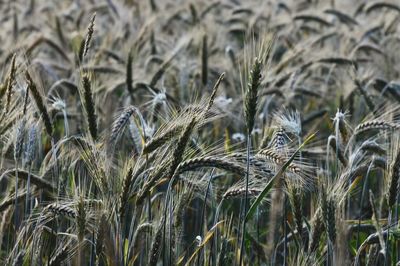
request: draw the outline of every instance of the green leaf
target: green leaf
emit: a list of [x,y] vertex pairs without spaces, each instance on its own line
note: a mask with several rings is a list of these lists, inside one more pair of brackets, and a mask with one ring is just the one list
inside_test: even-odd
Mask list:
[[245,220],[246,221],[248,221],[254,214],[254,213],[261,202],[269,192],[273,186],[276,179],[280,178],[287,168],[291,163],[294,159],[296,155],[311,139],[315,137],[315,133],[314,133],[307,138],[292,155],[288,160],[270,180],[262,191],[253,203],[250,208],[246,215]]

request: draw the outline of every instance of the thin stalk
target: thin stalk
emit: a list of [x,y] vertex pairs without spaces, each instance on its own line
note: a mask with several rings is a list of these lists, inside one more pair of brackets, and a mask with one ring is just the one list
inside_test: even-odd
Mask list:
[[15,200],[14,217],[15,231],[18,232],[18,206],[17,202],[18,196],[18,162],[19,161],[15,160],[15,168],[16,166],[15,175],[16,179],[15,184]]
[[362,206],[367,188],[368,184],[368,179],[370,171],[373,165],[373,160],[372,160],[369,166],[363,183],[363,187],[360,199],[359,216],[357,228],[357,233],[356,248],[358,251],[360,240],[360,230],[361,222]]
[[[213,168],[210,175],[208,182],[206,191],[201,212],[200,221],[200,229],[199,236],[203,238],[203,230],[205,215],[205,211],[207,204],[206,204],[209,191],[211,184],[212,179],[215,171],[215,168]],[[200,266],[201,254],[203,252],[199,252],[198,258],[197,261],[197,266]]]
[[64,119],[64,123],[65,137],[68,137],[69,135],[69,126],[68,122],[67,113],[65,109],[62,110]]
[[242,232],[241,242],[239,260],[239,264],[242,265],[243,260],[244,238],[245,238],[246,222],[245,215],[247,214],[248,204],[248,194],[249,180],[250,160],[251,139],[251,132],[248,132],[247,136],[247,140],[246,165],[246,180],[244,206],[244,210]]
[[236,244],[241,244],[241,240],[240,242],[241,236],[241,229],[240,229],[242,225],[242,220],[244,216],[244,198],[241,198],[240,202],[239,211],[239,218],[237,228],[239,228],[236,233],[236,238],[237,240]]
[[166,260],[166,253],[165,249],[166,245],[166,231],[167,215],[168,209],[170,206],[170,194],[172,187],[173,182],[174,184],[175,176],[173,176],[171,180],[169,182],[168,187],[166,192],[164,208],[164,221],[162,238],[163,248],[162,247],[163,259],[163,265],[167,265],[165,264]]
[[287,207],[287,198],[285,194],[284,196],[284,211],[283,215],[284,229],[284,250],[283,261],[283,265],[286,266],[287,246],[287,241],[288,243],[287,234],[287,223],[286,219]]
[[[148,222],[151,223],[152,221],[151,199],[151,195],[150,192],[147,192],[147,214]],[[152,232],[151,230],[146,239],[146,242],[147,250],[151,250]],[[145,163],[147,169],[148,161],[149,157],[147,153],[145,157]],[[143,130],[144,132],[144,129]],[[145,135],[145,132],[144,133]],[[147,176],[148,178],[148,175]]]
[[[150,192],[148,192],[147,199],[147,204],[148,206],[147,211],[147,215],[148,221],[150,224],[152,219],[151,202],[151,197]],[[151,246],[152,235],[152,231],[150,231],[146,239],[147,250],[150,250]]]
[[55,178],[57,175],[58,177],[58,166],[56,156],[56,151],[54,138],[51,138],[51,146],[52,158],[54,161],[54,168],[52,171],[52,183],[57,185],[57,202],[60,197],[61,185],[61,181],[60,183],[59,178]]
[[[90,258],[90,266],[94,266],[95,258],[95,244],[93,244],[91,245]],[[95,243],[95,233],[93,232],[91,236],[91,239],[92,243]]]
[[387,233],[385,249],[384,264],[384,266],[388,265],[388,263],[389,255],[388,257],[389,247],[390,230],[392,222],[392,208],[389,209],[388,218],[388,224]]
[[31,168],[31,162],[28,167],[28,171],[27,186],[27,191],[25,205],[25,215],[27,219],[30,212],[30,190]]
[[[214,237],[214,241],[212,242],[214,246],[214,250],[213,261],[212,265],[216,265],[217,261],[218,247],[218,227],[215,227]],[[213,225],[216,225],[218,222],[219,216],[220,210],[221,212],[222,205],[224,200],[222,199],[217,207],[216,213],[214,218],[214,222]],[[211,249],[213,248],[212,246]]]
[[150,192],[147,192],[147,218],[149,223],[150,223],[152,219],[151,204],[151,197]]
[[[396,197],[396,201],[395,216],[395,221],[398,221],[399,217],[398,213],[399,197],[400,199],[399,194],[399,192]],[[398,242],[396,242],[397,247],[396,250],[396,261],[400,260],[399,259],[400,253],[400,246]]]
[[[256,215],[256,225],[257,239],[258,244],[260,241],[260,232],[259,217],[259,209],[257,206]],[[260,257],[257,252],[256,255],[257,253],[257,265],[260,265]]]
[[[136,221],[137,216],[140,217],[141,211],[136,209],[137,208],[133,208],[132,213],[132,218],[130,223],[129,238],[129,246],[131,246],[134,236],[135,232],[136,231],[132,229],[135,228],[135,224],[137,220]],[[129,263],[129,259],[131,256],[132,249],[128,249],[127,259]],[[141,252],[140,261],[140,265],[142,265],[143,257],[144,252]]]
[[335,136],[336,148],[335,146],[336,158],[335,162],[336,164],[336,171],[340,170],[339,169],[339,159],[337,155],[339,154],[339,149],[341,142],[340,144],[339,135],[339,121],[336,121],[335,128]]
[[169,264],[167,265],[173,265],[172,262],[172,232],[173,214],[173,207],[172,209],[173,203],[173,199],[171,196],[169,206],[170,204],[169,213],[169,246],[168,251],[169,249],[168,259],[169,257]]

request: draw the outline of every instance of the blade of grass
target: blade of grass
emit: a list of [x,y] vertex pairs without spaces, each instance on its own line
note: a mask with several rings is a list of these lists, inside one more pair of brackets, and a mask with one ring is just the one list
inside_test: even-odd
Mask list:
[[272,188],[276,179],[280,178],[285,171],[294,159],[297,153],[308,143],[315,137],[316,133],[313,133],[303,142],[287,161],[271,179],[250,207],[245,217],[246,221],[250,219],[253,215],[263,199],[264,199],[269,192]]

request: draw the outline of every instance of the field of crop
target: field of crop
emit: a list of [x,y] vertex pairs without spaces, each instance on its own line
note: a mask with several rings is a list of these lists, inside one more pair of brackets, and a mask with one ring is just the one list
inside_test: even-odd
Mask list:
[[106,266],[155,265],[400,265],[400,8],[399,1],[337,0],[250,0],[69,0],[57,1],[35,0],[0,0],[0,265],[102,265]]

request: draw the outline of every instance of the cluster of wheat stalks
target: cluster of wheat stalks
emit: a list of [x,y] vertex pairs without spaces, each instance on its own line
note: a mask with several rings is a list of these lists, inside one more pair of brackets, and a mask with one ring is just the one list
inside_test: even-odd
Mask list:
[[400,61],[400,4],[395,1],[234,1],[124,0],[12,1],[0,0],[0,150],[0,264],[5,265],[394,265],[400,260],[399,200],[400,158]]

